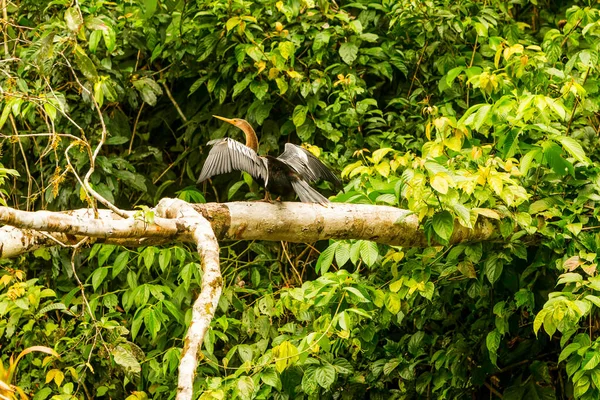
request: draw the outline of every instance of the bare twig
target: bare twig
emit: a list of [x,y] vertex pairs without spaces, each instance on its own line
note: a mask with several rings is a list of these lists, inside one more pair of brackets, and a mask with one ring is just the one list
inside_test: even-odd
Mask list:
[[135,120],[129,145],[128,152],[128,154],[131,154],[132,150],[133,143],[136,133],[139,120],[140,117],[145,104],[143,101],[142,103],[139,110]]
[[26,202],[26,210],[28,211],[31,209],[30,206],[32,191],[33,178],[30,172],[28,161],[19,135],[13,115],[9,113],[9,117],[15,136],[16,136],[20,151],[24,161],[24,164],[27,175],[28,183],[28,188]]
[[[99,105],[93,95],[79,80],[76,73],[68,59],[65,55],[61,53],[62,57],[66,62],[81,89],[89,93],[95,109],[96,109],[101,126],[101,137],[99,142],[90,157],[90,167],[83,180],[82,185],[85,190],[90,193],[93,198],[123,218],[127,218],[127,213],[114,205],[94,190],[88,181],[95,170],[95,161],[105,142],[107,137],[107,130],[103,115]],[[95,204],[93,209],[97,210]]]
[[179,115],[184,122],[188,121],[178,104],[172,95],[170,89],[169,89],[167,84],[163,80],[163,87],[165,91],[165,92],[177,111]]
[[0,4],[2,8],[2,13],[4,25],[3,27],[4,45],[5,58],[7,59],[11,56],[10,55],[8,44],[8,35],[7,28],[8,22],[7,7],[6,0],[2,0]]

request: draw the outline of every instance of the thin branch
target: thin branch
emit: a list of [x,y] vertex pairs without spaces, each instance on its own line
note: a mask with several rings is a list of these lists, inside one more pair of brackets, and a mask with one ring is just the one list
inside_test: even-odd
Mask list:
[[133,143],[136,133],[139,120],[140,117],[145,104],[143,101],[142,103],[139,110],[135,120],[130,141],[128,150],[128,154],[131,154],[132,150]]
[[6,0],[2,0],[1,2],[3,21],[3,26],[4,46],[5,58],[8,59],[10,58],[10,54],[8,44],[8,35],[7,28],[8,22],[7,7]]
[[16,126],[16,123],[12,114],[9,114],[9,118],[15,135],[18,139],[17,140],[20,151],[24,161],[24,164],[27,175],[28,183],[28,188],[26,202],[26,210],[28,211],[31,209],[30,206],[32,191],[33,178],[30,172],[28,161]]
[[[66,56],[62,52],[61,54],[71,71],[76,81],[82,90],[89,94],[98,115],[101,126],[101,138],[95,149],[90,157],[90,167],[83,180],[82,185],[85,191],[89,192],[93,198],[117,214],[124,218],[127,218],[127,213],[114,205],[93,189],[89,182],[89,180],[95,169],[95,161],[107,137],[107,128],[100,107],[92,93],[80,82],[71,64]],[[93,209],[97,210],[95,204]],[[88,143],[88,148],[91,148]]]
[[172,95],[166,83],[166,82],[163,81],[163,87],[165,91],[165,92],[177,111],[179,115],[184,122],[188,121],[178,104]]

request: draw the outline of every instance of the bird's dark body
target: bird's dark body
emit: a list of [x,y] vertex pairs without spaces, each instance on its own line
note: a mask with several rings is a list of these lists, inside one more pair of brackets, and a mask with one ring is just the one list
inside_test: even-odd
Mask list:
[[269,174],[267,183],[264,188],[270,193],[279,196],[287,196],[295,192],[290,181],[298,180],[298,175],[293,171],[289,165],[274,157],[266,155],[265,157],[267,161]]

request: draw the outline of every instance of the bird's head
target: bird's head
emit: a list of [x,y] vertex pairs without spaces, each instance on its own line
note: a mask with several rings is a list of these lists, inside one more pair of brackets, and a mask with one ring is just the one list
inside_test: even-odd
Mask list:
[[246,120],[237,118],[227,118],[216,115],[212,115],[214,117],[235,126],[244,131],[246,130],[245,128],[250,125]]
[[212,116],[216,118],[235,126],[243,131],[246,136],[246,146],[247,146],[255,151],[258,151],[258,139],[256,134],[254,130],[250,124],[246,120],[242,119],[235,118],[231,119],[215,115]]

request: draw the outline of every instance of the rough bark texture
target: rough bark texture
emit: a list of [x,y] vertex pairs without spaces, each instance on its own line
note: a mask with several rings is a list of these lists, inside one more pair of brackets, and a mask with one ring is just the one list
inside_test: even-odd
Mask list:
[[[265,240],[299,242],[311,242],[327,239],[355,239],[372,240],[380,243],[410,247],[422,247],[428,244],[415,216],[406,210],[385,206],[333,203],[326,207],[314,204],[284,202],[271,204],[262,202],[223,203],[195,204],[191,206],[209,220],[218,240]],[[100,238],[102,242],[134,246],[165,244],[174,241],[196,242],[194,238],[174,221],[156,216],[154,226],[138,218],[123,219],[108,210],[99,210],[98,219],[94,219],[92,210],[75,210],[63,213],[46,211],[26,212],[0,206],[0,223],[24,229],[67,234],[56,237],[64,243],[75,243],[83,236]],[[53,243],[50,239],[32,231],[21,231],[4,226],[0,231],[0,258],[12,257]],[[496,226],[491,220],[480,217],[474,229],[468,229],[456,224],[450,243],[485,241],[491,239],[497,232]]]
[[198,363],[197,356],[206,333],[214,316],[222,290],[223,284],[219,262],[219,246],[210,223],[198,212],[187,203],[177,199],[166,199],[161,201],[157,207],[157,213],[163,217],[174,218],[177,222],[178,228],[191,233],[194,241],[197,245],[198,252],[203,265],[201,291],[193,306],[192,313],[192,319],[184,343],[179,366],[179,370],[177,400],[191,400],[193,396],[193,385],[196,368]]

